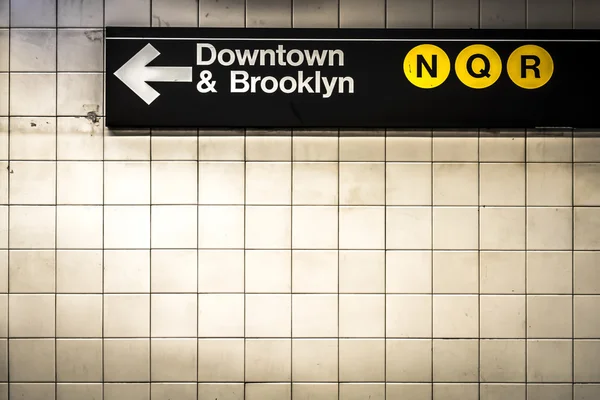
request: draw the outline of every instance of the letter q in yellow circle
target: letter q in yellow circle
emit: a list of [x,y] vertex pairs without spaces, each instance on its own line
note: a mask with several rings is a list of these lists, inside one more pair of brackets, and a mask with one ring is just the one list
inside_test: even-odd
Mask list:
[[516,49],[510,56],[507,63],[507,69],[510,79],[518,86],[525,89],[536,89],[545,85],[552,77],[554,70],[554,63],[550,54],[544,49],[535,45],[525,45]]
[[440,48],[434,45],[424,44],[415,47],[408,52],[404,60],[403,67],[405,75],[412,84],[423,89],[429,89],[437,87],[443,83],[448,78],[451,68],[450,60],[446,53]]
[[502,60],[496,51],[486,45],[476,44],[467,47],[460,52],[455,61],[455,67],[456,75],[463,84],[474,89],[481,89],[486,88],[494,84],[498,79],[502,72]]

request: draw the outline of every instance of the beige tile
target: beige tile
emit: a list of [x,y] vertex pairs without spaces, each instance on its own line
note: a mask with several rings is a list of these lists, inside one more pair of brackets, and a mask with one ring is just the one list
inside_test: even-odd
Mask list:
[[339,400],[358,400],[366,398],[373,400],[385,400],[385,384],[381,383],[340,383],[340,391]]
[[[439,163],[433,163],[433,201],[434,205],[441,206],[460,205],[461,206],[478,204],[478,165],[473,163],[469,164],[463,163],[451,163],[447,164]],[[459,186],[462,190],[456,190]]]
[[572,340],[530,340],[527,346],[527,381],[533,383],[571,382],[572,378]]
[[151,256],[150,283],[152,292],[192,292],[196,293],[198,284],[197,271],[198,267],[197,256],[197,250],[151,250]]
[[505,399],[518,400],[526,400],[527,390],[525,384],[480,384],[480,394],[481,400],[500,400]]
[[282,136],[266,135],[264,136],[247,136],[246,139],[246,149],[245,149],[247,161],[291,161],[291,137],[283,135]]
[[103,291],[107,293],[146,293],[150,291],[150,251],[146,250],[109,250],[104,252],[104,287]]
[[207,249],[244,248],[244,207],[240,206],[199,206],[198,211],[198,224],[199,228],[198,239],[198,246],[202,249]]
[[244,294],[200,294],[198,298],[198,337],[240,337],[244,336]]
[[54,251],[48,250],[9,250],[8,271],[8,282],[11,293],[53,293],[55,289],[55,255]]
[[161,205],[161,206],[151,206],[151,248],[196,248],[198,241],[197,236],[198,228],[196,224],[198,209],[195,205]]
[[[9,223],[10,237],[10,244],[12,249],[48,249],[55,248],[55,228],[56,208],[53,206],[27,206],[23,207],[13,206],[10,209],[10,219]],[[0,235],[0,240],[4,239]]]
[[384,207],[363,207],[340,207],[339,222],[339,245],[340,249],[383,249],[385,244],[384,239]]
[[246,248],[261,249],[289,249],[291,244],[291,207],[287,206],[254,206],[252,207],[246,207],[245,242]]
[[292,174],[291,167],[291,163],[253,162],[248,162],[246,165],[246,200],[247,204],[276,205],[287,205],[291,204],[291,178]]
[[386,383],[386,393],[389,398],[408,398],[416,400],[430,400],[432,397],[432,385],[430,384],[396,383]]
[[433,380],[436,382],[476,382],[478,378],[479,354],[479,344],[477,340],[433,340]]
[[[55,118],[33,117],[12,117],[10,120],[10,140],[9,147],[11,159],[30,160],[52,160],[56,159],[57,151],[57,126]],[[63,118],[58,118],[59,127],[58,132],[70,134],[75,126],[71,125],[73,119],[67,120]],[[91,156],[82,142],[78,142],[80,149],[81,155],[74,159],[87,159],[86,156]],[[102,159],[102,146],[101,144],[102,136],[100,135],[99,151],[93,152],[96,159]],[[63,140],[58,140],[59,157],[61,157]],[[67,135],[58,135],[60,139]]]
[[154,204],[196,204],[198,192],[198,168],[196,162],[163,161],[153,161],[151,164],[151,202]]
[[525,366],[526,344],[525,340],[483,340],[480,344],[480,378],[482,382],[525,382]]
[[155,383],[151,385],[150,397],[155,400],[169,400],[173,398],[181,400],[197,400],[197,383]]
[[386,341],[386,381],[405,382],[431,382],[432,378],[432,344],[431,340],[421,340],[391,339]]
[[521,250],[525,249],[525,216],[526,212],[525,208],[493,208],[485,207],[480,209],[481,237],[481,248],[487,250]]
[[9,341],[9,373],[12,381],[21,382],[54,382],[55,378],[55,339],[14,339]]
[[432,336],[432,325],[431,321],[432,315],[432,297],[429,295],[388,295],[386,298],[386,337],[390,338],[395,337],[401,337],[405,338],[414,337],[419,338]]
[[577,385],[577,383],[574,387],[574,396],[576,400],[592,400],[600,396],[600,384],[583,384]]
[[433,293],[440,293],[451,294],[462,293],[477,293],[479,284],[478,269],[478,252],[433,252]]
[[391,162],[397,161],[400,162],[413,162],[417,161],[428,162],[432,161],[432,142],[431,133],[427,136],[417,137],[400,137],[388,136],[386,139],[386,161]]
[[60,383],[56,385],[56,390],[57,400],[91,400],[97,398],[101,398],[103,385],[102,383]]
[[481,162],[495,162],[499,161],[506,162],[521,162],[525,161],[525,137],[480,137],[479,142],[479,157]]
[[104,325],[104,337],[147,337],[150,333],[150,300],[149,295],[104,295],[104,315],[103,319]]
[[574,204],[578,206],[600,206],[600,163],[588,164],[575,164],[574,169],[574,180],[573,184],[574,188]]
[[433,146],[433,161],[440,162],[461,162],[478,161],[478,137],[442,137],[436,136],[434,131]]
[[243,135],[237,136],[206,136],[200,135],[198,138],[198,156],[199,160],[226,160],[230,161],[235,160],[244,160],[245,143],[246,139]]
[[102,326],[103,322],[102,310],[103,306],[103,300],[102,295],[58,295],[56,298],[56,336],[61,337],[82,338],[99,337],[103,336]]
[[412,208],[406,207],[386,207],[386,249],[430,249],[431,245],[432,213],[431,208],[427,207]]
[[150,206],[106,206],[104,209],[104,247],[108,249],[126,249],[131,248],[138,249],[150,247]]
[[152,160],[166,160],[189,161],[198,159],[198,137],[194,135],[189,137],[181,137],[177,136],[173,137],[165,135],[166,136],[155,136],[151,137],[151,154]]
[[384,381],[385,377],[384,373],[385,367],[385,343],[383,339],[339,339],[339,380],[349,382],[360,382],[367,381],[371,382]]
[[57,381],[76,382],[102,382],[102,339],[83,340],[71,339],[64,339],[56,341],[56,357]]
[[244,381],[244,339],[199,339],[198,344],[198,381],[213,382]]
[[127,131],[115,133],[108,129],[105,129],[104,134],[104,160],[131,161],[150,161],[150,136],[142,135],[143,136],[129,135]]
[[295,293],[333,293],[338,291],[338,255],[336,250],[294,250],[292,253],[292,291]]
[[196,380],[196,372],[198,364],[197,357],[197,339],[193,338],[187,339],[151,339],[151,378],[152,381],[187,382]]
[[338,164],[325,162],[313,163],[293,162],[293,183],[292,198],[293,204],[312,205],[334,205],[338,204]]
[[531,250],[571,250],[573,246],[572,241],[573,236],[572,229],[573,224],[571,208],[563,207],[565,208],[528,208],[527,213],[527,247]]
[[150,204],[150,162],[104,162],[104,200],[105,204]]
[[480,251],[480,287],[481,293],[492,294],[518,294],[525,293],[525,252],[489,251]]
[[[574,341],[574,382],[600,382],[600,341],[596,340],[590,340],[588,341]],[[595,394],[598,391],[596,386]],[[595,391],[590,391],[591,395]]]
[[285,293],[289,293],[291,289],[291,251],[287,250],[247,250],[245,262],[245,291],[249,293],[274,293],[278,292]]
[[527,162],[571,162],[573,155],[573,148],[572,150],[573,140],[571,137],[527,137]]
[[[57,156],[59,160],[93,160],[102,161],[103,157],[103,126],[99,123],[92,123],[88,120],[75,117],[58,117],[55,123],[53,118],[45,122],[46,126],[57,127],[57,135],[55,140],[54,135],[45,138],[45,143],[38,142],[41,150],[50,154],[54,157]],[[28,121],[22,121],[24,124]]]
[[22,161],[12,161],[10,164],[11,173],[9,174],[10,184],[9,200],[11,204],[25,205],[29,204],[40,205],[48,205],[55,204],[56,200],[56,164],[52,162]]
[[600,232],[597,228],[600,223],[600,208],[574,208],[574,250],[600,250]]
[[21,295],[11,294],[9,304],[9,337],[53,337],[55,334],[55,295],[27,294]]
[[247,339],[245,346],[245,360],[246,382],[273,382],[290,381],[291,377],[291,339]]
[[356,162],[346,163],[342,162],[339,166],[339,201],[341,205],[383,205],[385,202],[385,165],[382,163],[360,163]]
[[245,394],[245,400],[291,400],[291,383],[252,383],[246,385]]
[[103,204],[103,164],[100,162],[57,162],[57,204]]
[[430,251],[387,251],[386,256],[386,265],[385,269],[386,277],[386,293],[431,293],[432,289],[432,256]]
[[291,332],[291,295],[280,295],[268,294],[264,295],[254,294],[252,295],[246,295],[245,302],[246,313],[245,322],[245,335],[248,337],[289,337]]
[[529,294],[568,294],[572,293],[572,278],[573,274],[572,261],[572,252],[529,252],[527,255],[527,290]]
[[332,339],[306,340],[300,339],[294,339],[292,342],[292,379],[295,383],[304,381],[309,382],[329,382],[337,380],[338,370],[338,339]]
[[600,315],[600,296],[574,296],[574,336],[577,338],[584,338],[595,339],[600,338],[600,322],[597,316]]
[[432,165],[429,163],[386,163],[386,205],[431,205],[432,197]]
[[245,188],[244,163],[238,162],[200,162],[198,166],[198,200],[199,204],[207,204],[211,205],[224,204],[244,204]]
[[105,400],[119,400],[125,398],[129,400],[150,400],[150,383],[105,383],[103,391]]
[[300,161],[336,161],[338,158],[338,133],[334,131],[335,137],[299,136],[293,137],[293,158],[295,162]]
[[[39,383],[14,383],[10,384],[10,389],[11,397],[20,398],[25,398],[33,400],[45,400],[47,399],[54,400],[56,389],[56,385],[53,383]],[[8,399],[8,384],[4,384],[6,388],[6,392],[2,393],[3,399]]]
[[198,250],[198,278],[197,283],[199,292],[244,292],[244,250]]
[[198,327],[197,318],[197,294],[153,294],[151,297],[151,328],[150,332],[152,337],[188,337],[195,336]]
[[294,399],[299,400],[338,400],[338,383],[294,383],[292,385],[292,395]]
[[329,206],[322,207],[318,206],[294,206],[292,210],[292,247],[302,249],[332,249],[337,248],[338,240],[338,211],[337,207]]
[[483,163],[479,165],[480,193],[480,204],[486,206],[516,206],[525,204],[525,164],[511,163]]
[[600,138],[596,137],[574,137],[573,141],[574,153],[574,162],[600,162]]
[[572,390],[573,386],[572,384],[562,384],[551,383],[547,384],[527,384],[527,395],[529,399],[559,400],[567,398],[572,398],[573,394]]
[[339,335],[345,337],[381,337],[385,336],[385,296],[381,295],[340,295],[339,300]]
[[[150,378],[150,339],[108,339],[104,341],[104,382],[148,382]],[[105,397],[106,395],[106,385],[105,387]]]
[[433,248],[437,250],[470,250],[477,249],[478,245],[478,212],[477,208],[447,208],[437,207],[433,209]]
[[486,296],[480,297],[480,317],[481,319],[480,338],[524,338],[526,330],[525,315],[526,311],[525,296]]
[[385,280],[385,253],[382,251],[359,251],[340,251],[339,256],[339,293],[383,293],[385,290],[384,284]]
[[572,204],[572,165],[569,163],[529,163],[527,166],[527,204],[533,206],[549,205],[558,206],[568,206]]
[[478,389],[479,385],[475,384],[459,384],[449,383],[443,384],[433,383],[433,399],[438,400],[438,399],[451,400],[477,400],[479,397],[479,391]]
[[292,327],[291,329],[293,337],[337,337],[338,333],[338,299],[337,295],[292,295]]
[[575,252],[573,256],[574,258],[574,286],[575,294],[600,294],[600,252]]
[[102,263],[103,253],[101,250],[67,250],[65,251],[57,251],[56,256],[56,284],[58,293],[98,293],[102,292],[103,279],[102,281],[103,267]]
[[340,137],[339,146],[339,153],[340,161],[384,161],[385,157],[385,137],[381,136],[369,136],[369,134],[362,134],[358,136],[344,136]]
[[56,233],[57,247],[63,249],[98,249],[102,248],[103,242],[102,232],[103,216],[103,207],[97,206],[58,206],[56,210]]

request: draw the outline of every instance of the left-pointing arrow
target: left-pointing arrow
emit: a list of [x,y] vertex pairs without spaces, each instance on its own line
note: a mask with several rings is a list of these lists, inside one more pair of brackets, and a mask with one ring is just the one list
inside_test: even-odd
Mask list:
[[148,67],[147,65],[161,54],[150,44],[148,44],[118,70],[114,74],[126,85],[149,105],[161,95],[146,82],[192,82],[193,71],[192,67]]

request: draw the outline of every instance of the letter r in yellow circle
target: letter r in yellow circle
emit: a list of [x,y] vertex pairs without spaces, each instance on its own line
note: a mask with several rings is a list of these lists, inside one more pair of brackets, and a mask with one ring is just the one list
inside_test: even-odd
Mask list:
[[510,56],[507,63],[507,69],[510,79],[518,86],[525,89],[536,89],[545,85],[552,77],[554,70],[554,64],[551,55],[544,49],[535,45],[525,45],[516,49]]
[[500,76],[502,71],[502,60],[495,50],[485,45],[476,44],[467,47],[458,54],[455,63],[455,69],[457,76],[462,83],[471,88],[478,89],[486,88],[494,84]]
[[446,53],[440,48],[434,45],[424,44],[411,49],[405,57],[403,67],[405,75],[412,84],[420,88],[427,89],[434,88],[442,84],[448,78],[451,68],[450,60]]

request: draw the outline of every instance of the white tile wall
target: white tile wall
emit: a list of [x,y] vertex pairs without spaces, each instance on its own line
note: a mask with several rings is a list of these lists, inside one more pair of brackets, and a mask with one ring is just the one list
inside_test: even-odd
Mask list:
[[600,139],[596,133],[568,132],[553,136],[522,132],[282,131],[192,131],[112,132],[103,125],[103,26],[108,25],[158,26],[514,28],[600,28],[595,0],[382,0],[372,1],[348,0],[0,0],[0,400],[214,400],[480,400],[590,400],[600,398]]

